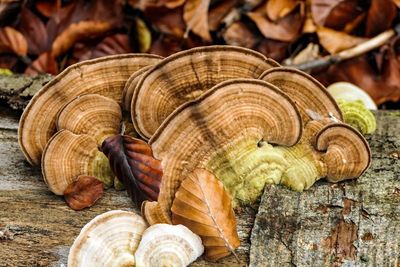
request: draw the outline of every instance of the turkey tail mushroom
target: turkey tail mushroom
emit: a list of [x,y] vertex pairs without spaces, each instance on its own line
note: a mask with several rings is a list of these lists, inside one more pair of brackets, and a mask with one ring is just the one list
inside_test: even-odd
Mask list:
[[371,152],[368,143],[365,139],[362,134],[350,126],[342,123],[333,123],[322,128],[315,138],[315,148],[319,151],[323,151],[322,161],[326,164],[326,176],[328,181],[333,182],[337,182],[348,179],[352,179],[361,176],[367,169],[370,165],[371,161]]
[[85,94],[100,94],[104,96],[109,97],[120,103],[122,96],[122,91],[126,81],[130,75],[141,68],[155,63],[159,61],[161,57],[155,55],[143,54],[126,54],[124,55],[115,55],[81,62],[70,66],[54,78],[35,94],[21,116],[18,133],[18,139],[21,149],[29,163],[33,165],[39,165],[43,150],[49,140],[56,130],[56,118],[58,113],[63,106],[78,96]]
[[131,117],[136,130],[143,138],[148,139],[151,137],[167,116],[173,112],[177,107],[186,102],[194,99],[198,97],[213,86],[225,80],[236,78],[256,78],[264,71],[270,68],[280,66],[275,61],[268,59],[258,52],[244,48],[223,45],[225,46],[214,46],[200,47],[180,52],[166,58],[154,66],[144,74],[135,89],[131,104]]
[[[198,98],[179,107],[165,120],[149,142],[153,149],[154,157],[161,160],[164,172],[157,204],[144,202],[142,208],[147,219],[149,215],[153,218],[170,218],[170,209],[177,190],[183,179],[196,168],[204,168],[215,174],[224,184],[235,203],[242,201],[246,203],[252,203],[258,198],[262,191],[264,185],[273,173],[263,171],[266,166],[265,160],[271,157],[269,151],[259,150],[258,145],[261,140],[285,146],[292,146],[298,142],[302,134],[302,124],[299,112],[289,97],[275,86],[264,81],[252,79],[233,79],[217,85]],[[169,219],[165,221],[171,223]]]
[[78,178],[79,175],[88,175],[93,176],[102,181],[106,187],[110,187],[113,183],[114,177],[109,167],[107,158],[98,150],[97,144],[95,139],[88,135],[77,135],[67,130],[61,130],[54,135],[49,141],[43,152],[42,165],[42,173],[45,181],[51,191],[58,195],[62,195],[67,187]]
[[114,210],[101,214],[96,217],[83,227],[79,235],[75,240],[70,250],[68,258],[68,267],[75,267],[98,266],[104,267],[109,266],[135,266],[135,261],[134,254],[139,245],[143,233],[147,227],[147,225],[142,217],[132,212],[118,210]]
[[57,129],[60,130],[65,129],[77,134],[86,134],[95,138],[99,148],[106,137],[120,133],[120,124],[122,117],[122,113],[119,105],[117,102],[110,98],[95,94],[87,94],[89,95],[80,96],[76,98],[69,103],[62,109],[57,117]]

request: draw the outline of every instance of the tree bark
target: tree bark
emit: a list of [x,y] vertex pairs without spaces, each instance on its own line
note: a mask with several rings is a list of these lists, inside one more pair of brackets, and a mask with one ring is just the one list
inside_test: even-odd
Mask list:
[[[232,255],[216,263],[211,263],[200,259],[191,266],[287,266],[291,265],[306,266],[336,266],[347,264],[346,266],[395,266],[399,264],[400,245],[400,187],[399,168],[400,140],[399,136],[400,124],[400,114],[395,112],[377,112],[378,120],[378,131],[369,139],[373,154],[373,163],[368,172],[356,181],[350,181],[338,184],[331,184],[321,181],[304,193],[296,193],[279,186],[266,187],[257,217],[257,209],[247,207],[237,212],[238,229],[242,245],[238,248],[239,262]],[[0,107],[0,266],[59,266],[66,265],[69,248],[83,226],[98,214],[114,209],[139,211],[131,202],[126,193],[108,189],[102,198],[93,207],[80,211],[74,211],[67,206],[62,198],[51,193],[43,181],[39,169],[29,166],[19,149],[17,138],[18,113]]]

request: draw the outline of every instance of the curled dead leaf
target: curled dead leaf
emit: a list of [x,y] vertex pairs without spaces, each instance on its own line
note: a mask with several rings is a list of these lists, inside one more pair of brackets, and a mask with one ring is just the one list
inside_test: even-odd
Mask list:
[[211,41],[211,37],[209,32],[208,23],[208,9],[210,4],[210,0],[187,0],[184,6],[184,10],[183,17],[186,24],[186,36],[190,30],[191,31],[196,34],[200,36],[203,40],[207,41]]
[[172,214],[172,224],[183,224],[192,231],[200,236],[205,247],[205,257],[211,260],[216,260],[224,257],[232,253],[240,244],[239,238],[236,229],[236,220],[234,212],[231,205],[231,198],[225,190],[223,184],[211,173],[204,169],[195,169],[182,183],[176,194],[171,208]]
[[109,22],[105,21],[82,21],[77,23],[73,23],[55,39],[52,45],[52,54],[55,58],[63,54],[71,48],[73,44],[80,40],[85,39],[97,37],[102,35],[106,32],[110,30],[112,26]]
[[226,43],[230,45],[240,46],[249,48],[253,48],[260,40],[259,36],[252,32],[246,24],[242,22],[238,21],[239,22],[235,22],[229,26],[223,34],[223,37]]
[[214,31],[216,31],[220,26],[220,25],[224,19],[231,11],[233,9],[237,2],[237,0],[221,0],[223,1],[218,1],[215,5],[211,5],[209,8],[208,17],[208,22],[209,30]]
[[58,66],[57,62],[50,52],[46,52],[39,55],[39,56],[36,60],[31,63],[25,71],[25,75],[26,74],[33,76],[40,74],[46,73],[53,74],[53,75],[58,74]]
[[297,8],[287,15],[276,21],[271,21],[268,17],[265,5],[263,5],[251,12],[247,13],[251,20],[255,22],[258,28],[265,37],[276,40],[283,41],[291,42],[298,38],[301,32],[303,25],[305,17],[304,10],[304,3],[300,2]]
[[36,9],[43,15],[47,17],[50,17],[57,13],[61,8],[61,0],[55,0],[57,1],[49,0],[37,0],[35,4]]
[[127,189],[128,193],[132,199],[139,207],[144,200],[149,200],[156,201],[158,197],[162,176],[162,169],[161,162],[153,157],[152,148],[145,142],[126,135],[116,135],[108,138],[104,141],[101,148],[104,154],[108,157],[111,168],[114,173]]
[[268,0],[266,6],[266,12],[270,20],[275,21],[289,14],[299,3],[297,0]]
[[371,5],[369,9],[366,24],[366,36],[372,37],[386,30],[390,29],[395,18],[397,14],[397,9],[395,5],[392,0],[372,0]]
[[185,32],[186,27],[183,18],[183,7],[179,7],[174,9],[162,8],[150,8],[145,10],[144,15],[148,20],[152,22],[153,26],[157,29],[162,33],[173,35],[173,36],[178,38],[182,38]]
[[77,180],[72,183],[66,188],[64,192],[64,196],[65,200],[69,207],[75,210],[81,210],[85,208],[90,207],[95,204],[96,201],[101,198],[104,190],[103,183],[99,180],[92,176],[80,175]]
[[28,44],[24,36],[18,31],[11,27],[5,27],[0,29],[0,53],[8,52],[12,52],[19,56],[26,56],[28,51]]
[[317,32],[319,39],[320,43],[330,54],[334,54],[343,50],[345,50],[355,46],[361,43],[366,41],[368,39],[349,35],[343,32],[336,31],[328,28],[322,27],[318,27]]

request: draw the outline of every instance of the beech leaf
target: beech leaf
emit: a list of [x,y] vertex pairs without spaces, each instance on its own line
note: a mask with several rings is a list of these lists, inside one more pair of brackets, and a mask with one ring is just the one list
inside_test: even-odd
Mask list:
[[25,71],[25,75],[26,74],[33,76],[40,74],[46,73],[53,74],[53,75],[58,74],[58,66],[57,62],[50,52],[46,52],[39,55],[39,56],[36,60],[31,63]]
[[368,13],[366,25],[366,34],[368,37],[372,37],[390,28],[397,14],[397,9],[395,4],[390,0],[372,0]]
[[18,31],[13,28],[9,27],[5,27],[0,29],[0,53],[8,52],[12,52],[19,56],[26,56],[28,51],[28,44],[24,36]]
[[236,218],[231,203],[231,198],[225,190],[223,184],[211,173],[204,169],[195,169],[181,184],[176,194],[171,208],[172,214],[172,223],[184,225],[201,237],[205,248],[205,256],[211,260],[216,260],[231,254],[240,244],[239,238],[236,229]]
[[61,8],[61,0],[55,0],[57,1],[49,0],[37,0],[35,4],[36,9],[43,15],[47,17],[50,17],[56,14]]
[[98,199],[101,198],[104,190],[103,183],[96,178],[92,176],[80,175],[77,180],[72,183],[65,189],[64,193],[64,197],[69,207],[75,210],[81,210],[85,208],[90,207],[95,204]]
[[208,9],[210,4],[210,0],[187,0],[186,5],[185,3],[183,17],[185,21],[186,25],[186,33],[191,31],[199,36],[206,41],[211,41],[211,37],[209,32],[208,21]]
[[121,134],[109,137],[102,143],[102,150],[109,160],[111,168],[114,173],[127,189],[128,193],[131,198],[139,207],[144,200],[157,201],[163,172],[162,171],[161,162],[153,157],[153,154],[150,145],[143,141],[126,135],[119,135]]
[[330,54],[334,54],[340,51],[348,49],[354,46],[366,41],[368,39],[349,35],[343,32],[336,31],[328,28],[322,27],[318,27],[317,32],[320,43]]
[[298,2],[297,0],[269,0],[266,5],[266,12],[269,18],[273,21],[275,21],[287,15],[297,6]]

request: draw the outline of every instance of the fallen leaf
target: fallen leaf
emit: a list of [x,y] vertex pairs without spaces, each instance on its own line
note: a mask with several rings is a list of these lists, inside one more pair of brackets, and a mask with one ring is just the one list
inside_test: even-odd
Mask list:
[[23,7],[20,14],[21,19],[17,29],[23,34],[28,43],[28,50],[29,54],[38,55],[49,50],[50,45],[46,28],[41,19],[25,7]]
[[116,135],[108,138],[104,141],[101,148],[104,154],[108,157],[111,168],[114,173],[127,189],[129,195],[136,204],[140,207],[142,202],[145,200],[157,201],[163,172],[162,171],[161,162],[153,157],[152,151],[150,145],[143,141],[126,135]]
[[138,44],[139,51],[143,53],[147,52],[150,48],[152,40],[150,31],[146,25],[144,21],[137,17],[135,17],[135,29],[136,35],[134,39],[135,39],[137,44]]
[[97,200],[101,198],[103,193],[104,189],[103,183],[99,180],[92,176],[80,175],[77,180],[72,183],[65,189],[64,194],[64,198],[69,207],[70,207],[74,210],[81,210],[85,208],[93,206]]
[[392,0],[393,4],[394,2],[396,6],[400,8],[400,0]]
[[58,74],[58,66],[57,62],[50,52],[44,52],[34,61],[29,65],[25,71],[25,74],[33,76],[40,74],[47,73],[55,75]]
[[357,16],[364,11],[359,5],[359,0],[312,0],[311,10],[314,20],[317,25],[328,27],[337,30],[342,30],[345,26],[345,25],[351,21]]
[[165,57],[166,57],[174,53],[178,52],[182,50],[181,45],[182,45],[182,41],[181,40],[164,35],[160,35],[156,40],[152,42],[149,52],[149,53],[159,55]]
[[128,53],[132,52],[132,50],[129,44],[129,39],[127,35],[125,34],[114,34],[116,35],[109,36],[104,39],[99,43],[97,45],[92,52],[92,54],[90,58],[96,58],[109,55],[120,54]]
[[349,35],[343,32],[336,31],[328,28],[322,27],[318,27],[317,32],[320,43],[330,54],[335,54],[343,50],[348,49],[356,45],[366,41],[368,39]]
[[185,22],[183,19],[183,7],[179,7],[175,9],[159,8],[149,8],[145,10],[144,15],[148,21],[151,21],[154,27],[158,29],[162,33],[172,35],[178,38],[182,38],[185,32]]
[[61,8],[61,0],[55,0],[57,1],[51,0],[38,0],[35,2],[35,6],[38,11],[43,15],[47,17],[50,17],[57,13]]
[[231,203],[231,198],[225,190],[223,184],[211,173],[203,169],[195,169],[181,184],[176,194],[171,208],[173,224],[181,224],[187,227],[202,238],[203,245],[205,246],[205,255],[207,259],[216,260],[225,257],[232,253],[240,244],[239,238],[236,229],[236,221],[234,212]]
[[261,38],[251,31],[245,23],[238,21],[240,22],[235,22],[232,24],[224,31],[223,35],[224,41],[225,39],[226,44],[245,47],[250,48],[252,48],[259,42]]
[[306,6],[305,8],[306,12],[305,19],[302,31],[304,33],[313,33],[316,31],[317,27],[314,21],[311,9],[311,6],[312,0],[306,0],[305,4]]
[[0,24],[2,27],[4,22],[8,22],[14,18],[14,16],[20,12],[20,7],[23,2],[19,0],[13,0],[9,1],[0,1]]
[[128,4],[134,8],[138,8],[139,9],[144,10],[148,8],[160,7],[164,7],[168,8],[173,9],[182,5],[186,0],[138,0],[128,0]]
[[294,0],[268,0],[266,4],[266,12],[270,20],[275,21],[287,15],[291,12],[292,12],[299,2],[300,1]]
[[212,6],[212,4],[209,8],[208,17],[208,22],[209,30],[214,31],[215,31],[220,27],[221,23],[225,17],[225,16],[229,14],[232,9],[233,9],[237,2],[237,0],[223,0],[217,2],[216,5]]
[[191,31],[199,36],[206,41],[211,41],[211,37],[209,32],[208,23],[208,11],[210,0],[187,0],[184,6],[184,10],[183,17],[186,24],[186,36],[189,31]]
[[28,51],[28,45],[26,40],[24,36],[18,31],[11,27],[5,27],[0,29],[0,53],[11,52],[12,52],[19,56],[26,56]]
[[16,64],[18,60],[18,58],[14,55],[8,54],[4,54],[6,55],[0,55],[0,68],[8,69],[12,69]]
[[290,44],[289,42],[283,42],[270,39],[263,39],[254,49],[258,51],[266,56],[271,58],[279,62],[286,58],[287,56],[287,51]]
[[366,26],[366,37],[372,37],[386,30],[391,28],[393,21],[397,14],[397,9],[395,4],[390,0],[372,0],[371,5],[368,12]]
[[104,34],[112,28],[112,26],[109,22],[105,21],[82,21],[80,22],[71,24],[70,26],[55,39],[52,45],[52,54],[55,58],[63,54],[69,50],[73,45],[75,43],[81,40],[93,38],[98,37]]
[[294,10],[286,16],[276,21],[271,21],[268,17],[265,10],[266,10],[265,6],[261,6],[254,11],[247,13],[247,14],[256,24],[258,28],[265,37],[268,38],[281,41],[291,42],[297,39],[300,35],[303,24],[305,17],[302,11],[303,7],[303,3],[300,3],[298,8]]

